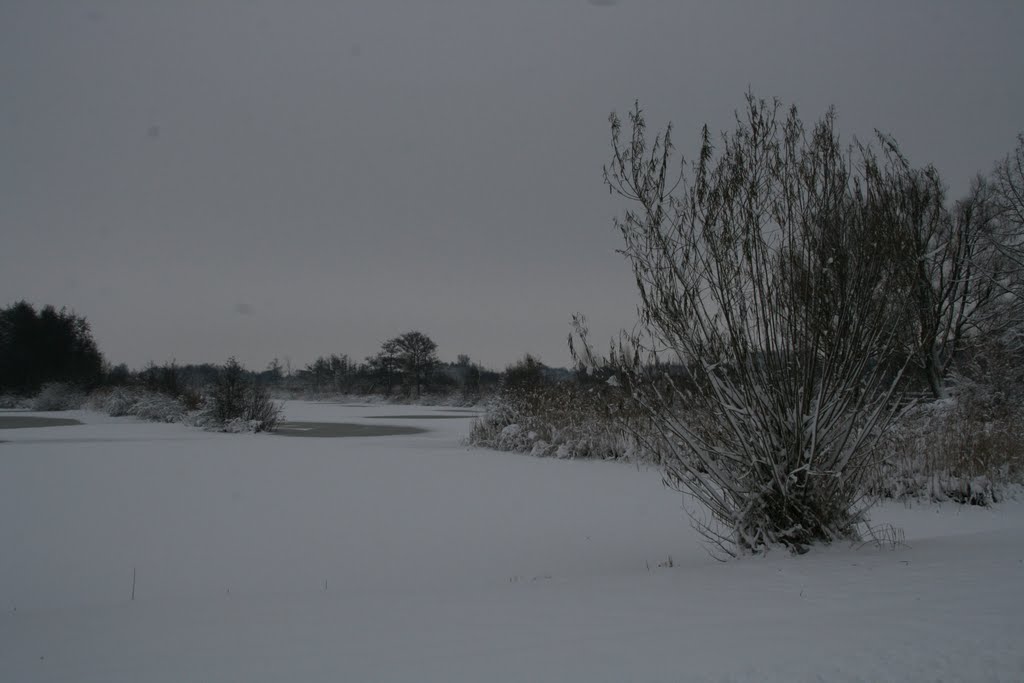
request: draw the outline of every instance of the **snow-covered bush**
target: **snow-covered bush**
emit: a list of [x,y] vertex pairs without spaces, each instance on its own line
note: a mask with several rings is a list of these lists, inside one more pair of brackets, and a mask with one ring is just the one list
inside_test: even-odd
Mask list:
[[234,358],[230,358],[221,370],[212,395],[212,414],[220,424],[223,431],[274,431],[281,418],[282,407],[271,399],[269,391],[266,387],[245,380],[245,370]]
[[133,409],[132,414],[144,420],[169,423],[180,422],[185,412],[184,406],[179,399],[163,394],[148,393],[139,398]]
[[281,419],[282,407],[271,399],[269,392],[265,387],[253,384],[248,387],[245,396],[245,406],[241,418],[249,427],[248,431],[258,432],[263,431],[275,431]]
[[521,452],[543,457],[609,459],[635,459],[637,455],[633,438],[613,415],[622,412],[622,396],[612,387],[591,383],[561,382],[552,384],[532,383],[525,386],[507,386],[487,405],[485,413],[473,422],[468,440],[468,444],[510,451]]
[[116,387],[111,389],[101,389],[93,392],[89,397],[85,405],[86,408],[117,417],[130,415],[137,398],[137,390],[121,387]]
[[264,423],[258,420],[246,420],[242,418],[235,418],[221,424],[218,430],[228,433],[251,433],[265,431],[273,431],[264,427]]
[[182,421],[186,411],[181,401],[177,398],[142,388],[116,387],[111,389],[95,391],[86,402],[86,407],[115,417],[126,416],[134,416],[148,421],[173,423]]
[[174,397],[139,387],[117,387],[93,392],[86,402],[84,407],[114,416],[132,416],[152,422],[182,423],[193,427],[210,431],[245,432],[274,431],[281,416],[281,409],[279,405],[269,400],[265,391],[246,389],[242,392],[241,414],[224,420],[217,412],[211,401],[198,401],[194,395],[187,393]]
[[28,408],[29,401],[24,397],[9,393],[0,394],[0,409],[13,409]]
[[55,411],[74,410],[80,408],[86,400],[86,395],[81,389],[67,384],[54,382],[43,385],[39,393],[28,402],[31,409],[37,411]]
[[1015,494],[1024,483],[1024,409],[1009,402],[993,387],[961,381],[955,395],[944,400],[917,405],[904,413],[881,444],[886,463],[872,491],[883,496],[900,499],[919,498],[935,501],[951,501],[975,505],[988,505]]
[[188,426],[207,431],[223,431],[224,422],[217,418],[211,405],[207,402],[197,409],[187,411],[182,418],[182,423]]

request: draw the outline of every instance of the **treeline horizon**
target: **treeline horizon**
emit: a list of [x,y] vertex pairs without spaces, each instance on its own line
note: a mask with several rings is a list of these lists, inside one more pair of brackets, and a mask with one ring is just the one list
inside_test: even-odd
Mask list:
[[174,359],[160,363],[153,361],[136,370],[123,363],[113,364],[106,360],[93,338],[87,318],[67,309],[47,304],[39,308],[23,299],[0,311],[0,394],[34,395],[49,383],[69,384],[87,391],[107,387],[134,386],[173,396],[199,393],[215,385],[228,367],[241,374],[245,381],[287,396],[354,395],[376,395],[399,398],[417,398],[424,395],[461,395],[468,399],[495,392],[503,377],[524,363],[540,366],[544,378],[555,382],[574,377],[575,370],[547,366],[528,352],[501,370],[487,367],[461,353],[453,363],[439,360],[436,343],[423,332],[412,330],[384,341],[377,352],[360,360],[346,353],[327,353],[296,369],[275,357],[262,369],[248,369],[233,356],[219,362],[180,363]]

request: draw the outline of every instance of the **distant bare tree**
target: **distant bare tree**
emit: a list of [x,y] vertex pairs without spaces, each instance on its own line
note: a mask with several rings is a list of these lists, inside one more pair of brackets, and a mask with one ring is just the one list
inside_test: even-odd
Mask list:
[[376,377],[378,382],[383,382],[385,394],[390,395],[392,391],[395,376],[398,370],[398,349],[393,338],[382,343],[380,351],[373,356],[367,357],[366,361],[371,373]]
[[232,356],[219,371],[212,398],[214,415],[221,424],[226,426],[233,421],[241,419],[257,431],[275,431],[281,416],[281,407],[272,401],[268,389],[255,383],[245,368]]
[[246,372],[244,368],[235,358],[231,356],[220,370],[213,394],[213,401],[214,413],[217,420],[223,423],[243,416],[246,404]]
[[312,387],[317,395],[319,395],[330,379],[331,375],[330,365],[327,359],[319,357],[312,362],[308,364],[299,373],[312,383]]
[[421,331],[409,331],[384,343],[393,351],[393,355],[397,360],[398,365],[410,386],[414,387],[416,397],[420,396],[423,385],[430,377],[438,362],[437,351],[437,344]]
[[[992,245],[1005,260],[1003,268],[994,270],[993,280],[998,290],[1018,303],[1024,301],[1024,280],[1020,275],[1024,270],[1024,134],[1020,134],[1014,151],[996,165],[992,175],[991,188],[997,215],[990,236]],[[1016,320],[1021,321],[1018,309]]]
[[266,382],[273,386],[279,386],[284,377],[283,367],[278,358],[274,357],[267,367],[263,374],[265,375]]
[[[1018,135],[1016,149],[998,164],[993,174],[993,183],[1002,219],[1018,230],[1024,229],[1024,133]],[[1020,244],[1020,233],[1008,236],[1012,245],[1018,247],[1024,246]]]

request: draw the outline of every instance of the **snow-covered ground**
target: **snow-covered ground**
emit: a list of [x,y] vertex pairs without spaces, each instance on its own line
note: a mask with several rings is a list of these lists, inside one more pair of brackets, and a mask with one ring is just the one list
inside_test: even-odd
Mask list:
[[876,510],[875,520],[903,527],[907,548],[831,547],[797,558],[780,553],[722,564],[709,557],[685,520],[678,495],[662,487],[657,473],[615,463],[546,460],[462,447],[470,419],[380,418],[389,415],[461,415],[439,408],[292,403],[285,406],[288,420],[425,426],[427,433],[386,437],[322,438],[211,434],[185,428],[73,412],[84,425],[0,430],[0,681],[484,681],[1023,680],[1024,676],[1024,505],[1012,502],[993,509],[891,505]]

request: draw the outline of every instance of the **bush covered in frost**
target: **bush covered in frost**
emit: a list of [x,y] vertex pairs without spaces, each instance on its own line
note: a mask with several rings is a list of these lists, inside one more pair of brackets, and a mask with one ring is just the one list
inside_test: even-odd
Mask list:
[[490,401],[484,414],[474,422],[468,440],[468,444],[508,451],[521,452],[543,457],[609,459],[635,459],[638,455],[634,439],[613,416],[623,417],[627,410],[623,395],[616,387],[600,383],[582,383],[571,381],[547,384],[542,382],[518,384],[513,381],[506,384],[495,398]]
[[235,432],[248,431],[275,431],[280,420],[282,412],[281,406],[273,401],[267,388],[250,381],[246,381],[245,370],[234,358],[230,358],[220,371],[216,385],[213,391],[211,403],[212,414],[220,424],[223,431]]
[[86,400],[86,395],[81,389],[67,384],[54,382],[43,385],[38,394],[28,402],[29,408],[36,411],[62,411],[79,409]]
[[24,397],[9,393],[0,394],[0,409],[19,409],[29,407],[29,401]]
[[86,408],[116,417],[130,416],[153,422],[178,423],[209,431],[222,431],[234,433],[245,432],[273,431],[281,417],[280,406],[270,401],[265,391],[258,391],[249,387],[243,388],[239,410],[240,414],[225,417],[217,411],[214,401],[199,399],[189,391],[177,397],[138,387],[119,387],[95,391],[84,404]]
[[149,421],[170,423],[182,421],[186,411],[182,401],[178,398],[141,388],[124,387],[96,391],[89,397],[86,407],[115,417],[132,416]]
[[882,445],[886,463],[872,492],[899,500],[917,498],[940,502],[949,501],[977,505],[988,505],[1016,494],[1024,480],[1024,410],[993,387],[966,382],[961,384],[953,397],[912,407],[901,416]]

